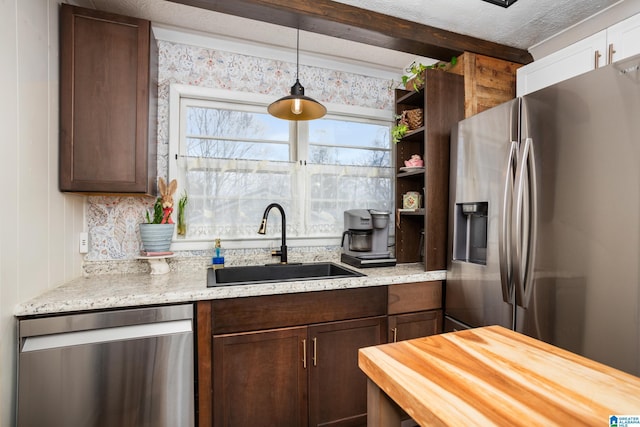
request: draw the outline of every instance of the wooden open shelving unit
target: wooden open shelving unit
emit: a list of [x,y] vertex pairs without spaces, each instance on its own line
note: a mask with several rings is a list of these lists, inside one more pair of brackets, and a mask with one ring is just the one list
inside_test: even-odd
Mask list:
[[[407,133],[395,146],[396,184],[396,256],[398,263],[421,262],[424,257],[425,271],[442,270],[446,269],[447,226],[449,182],[449,141],[452,127],[464,117],[465,94],[463,76],[438,70],[428,69],[425,73],[425,86],[419,91],[410,91],[399,89],[395,90],[396,114],[400,114],[405,110],[420,108],[424,110],[424,125]],[[402,211],[402,196],[409,191],[416,191],[423,194],[422,208],[415,211]],[[413,154],[420,154],[425,162],[425,170],[403,172],[399,170]]]

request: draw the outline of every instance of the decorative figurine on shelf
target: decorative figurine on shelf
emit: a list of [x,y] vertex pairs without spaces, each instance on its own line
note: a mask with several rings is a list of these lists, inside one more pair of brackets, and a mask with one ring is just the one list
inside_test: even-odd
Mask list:
[[177,188],[177,182],[175,179],[170,182],[168,188],[162,176],[158,180],[159,190],[160,190],[163,213],[161,224],[172,224],[174,223],[171,217],[173,210],[173,195]]
[[424,162],[419,154],[413,154],[409,160],[405,160],[404,163],[406,167],[422,167],[424,166]]

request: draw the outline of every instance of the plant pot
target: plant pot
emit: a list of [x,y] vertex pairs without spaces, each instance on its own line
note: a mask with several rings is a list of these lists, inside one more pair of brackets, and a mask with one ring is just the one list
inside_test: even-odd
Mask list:
[[408,80],[405,85],[405,89],[411,91],[419,91],[424,87],[426,74],[424,71]]
[[170,248],[175,224],[155,224],[141,223],[139,226],[141,240],[143,245],[144,251],[149,252],[167,252]]

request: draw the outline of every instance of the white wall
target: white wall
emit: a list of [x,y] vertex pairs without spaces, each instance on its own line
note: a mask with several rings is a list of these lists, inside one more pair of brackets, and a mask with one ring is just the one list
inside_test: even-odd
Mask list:
[[64,195],[57,190],[58,142],[58,0],[0,0],[0,86],[4,90],[0,100],[0,201],[0,426],[15,426],[16,340],[16,322],[12,314],[15,305],[65,281],[80,276],[82,259],[77,249],[78,234],[83,228],[84,197]]

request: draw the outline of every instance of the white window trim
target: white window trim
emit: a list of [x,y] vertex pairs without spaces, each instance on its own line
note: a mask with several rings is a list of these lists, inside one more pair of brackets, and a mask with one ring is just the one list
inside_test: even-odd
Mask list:
[[[266,108],[269,104],[277,99],[272,95],[259,94],[178,84],[171,84],[169,90],[169,121],[168,180],[178,179],[178,187],[175,194],[178,198],[182,191],[181,183],[178,178],[179,172],[177,161],[179,154],[180,130],[180,102],[182,97],[195,98],[225,102],[232,102],[241,104],[262,105]],[[389,122],[393,120],[389,111],[357,106],[350,106],[339,104],[323,103],[327,109],[329,117],[338,118],[343,117],[385,121]],[[273,234],[254,239],[225,239],[225,248],[234,249],[261,248],[275,248],[280,245],[280,235]],[[208,241],[174,238],[172,245],[172,250],[207,250],[213,248],[214,241]],[[308,237],[300,239],[291,238],[287,240],[287,246],[292,247],[325,246],[334,246],[340,243],[335,241],[335,237],[327,238],[319,238]],[[256,237],[258,228],[260,224],[256,224]],[[313,242],[310,246],[309,242]]]

